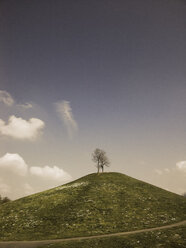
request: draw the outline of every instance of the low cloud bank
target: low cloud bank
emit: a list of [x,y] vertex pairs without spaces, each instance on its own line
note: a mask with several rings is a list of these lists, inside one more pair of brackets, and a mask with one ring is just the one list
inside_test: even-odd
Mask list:
[[28,121],[23,119],[19,117],[19,118],[13,115],[11,116],[10,116],[7,125],[1,118],[0,121],[0,133],[3,135],[12,137],[12,138],[24,140],[25,139],[31,140],[35,140],[39,135],[42,129],[44,128],[45,124],[42,120],[35,118],[30,118]]
[[54,187],[72,180],[71,175],[62,169],[57,166],[46,166],[42,167],[36,166],[29,167],[23,158],[19,154],[15,153],[14,154],[10,153],[7,153],[0,158],[0,195],[9,197],[12,199],[14,199],[28,195],[41,191]]
[[6,153],[5,155],[0,158],[0,169],[5,170],[11,172],[20,176],[25,176],[27,173],[27,169],[28,167],[23,158],[18,154],[14,154]]
[[57,180],[65,182],[71,180],[71,176],[66,172],[62,169],[56,166],[51,167],[47,166],[43,166],[45,167],[31,167],[30,169],[30,173],[33,175],[37,176],[41,178],[52,180]]

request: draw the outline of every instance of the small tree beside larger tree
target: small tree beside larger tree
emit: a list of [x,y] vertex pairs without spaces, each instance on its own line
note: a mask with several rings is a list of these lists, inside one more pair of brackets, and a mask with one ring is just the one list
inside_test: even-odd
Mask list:
[[92,158],[93,162],[97,163],[96,164],[97,170],[98,168],[98,172],[99,174],[101,168],[102,172],[104,171],[104,166],[107,166],[108,167],[110,163],[106,155],[106,152],[104,150],[97,148],[96,148],[92,154]]

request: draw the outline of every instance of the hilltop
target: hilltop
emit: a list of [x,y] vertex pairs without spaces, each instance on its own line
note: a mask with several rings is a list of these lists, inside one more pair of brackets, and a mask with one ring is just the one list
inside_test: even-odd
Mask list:
[[26,240],[51,239],[80,236],[87,236],[99,234],[134,230],[165,225],[180,221],[186,219],[186,199],[183,197],[130,177],[119,173],[104,173],[102,174],[91,174],[70,183],[39,193],[10,202],[0,206],[0,234],[1,240]]

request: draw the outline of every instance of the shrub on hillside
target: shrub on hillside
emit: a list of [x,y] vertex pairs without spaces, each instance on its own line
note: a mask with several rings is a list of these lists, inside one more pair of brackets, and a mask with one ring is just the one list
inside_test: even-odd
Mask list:
[[0,204],[3,204],[10,201],[11,200],[7,197],[1,197],[1,194],[0,196]]

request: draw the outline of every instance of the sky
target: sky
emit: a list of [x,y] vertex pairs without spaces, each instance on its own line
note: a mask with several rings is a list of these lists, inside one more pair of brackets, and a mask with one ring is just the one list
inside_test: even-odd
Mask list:
[[106,172],[117,171],[179,194],[186,192],[186,56],[186,2],[182,0],[114,0],[77,0],[31,0],[0,0],[0,194],[15,199],[69,182],[87,174],[96,172],[96,168],[91,158],[91,154],[97,147],[105,150],[111,163]]

